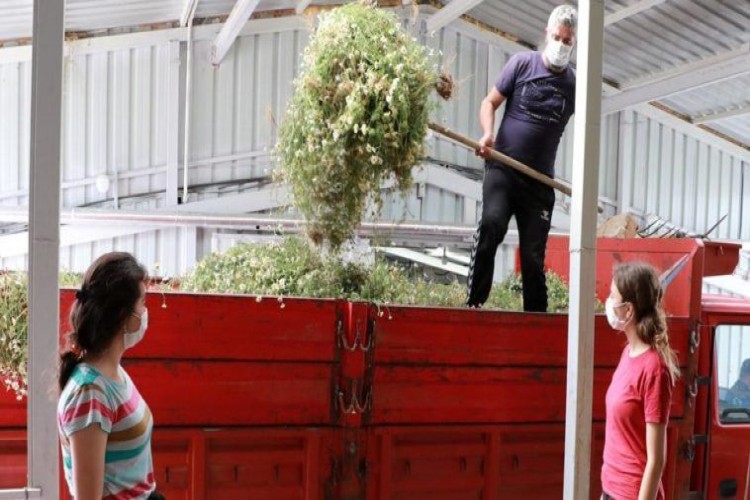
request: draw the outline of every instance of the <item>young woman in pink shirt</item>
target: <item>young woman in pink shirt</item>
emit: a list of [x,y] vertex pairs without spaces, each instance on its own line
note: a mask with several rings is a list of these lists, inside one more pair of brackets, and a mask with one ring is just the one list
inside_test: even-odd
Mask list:
[[606,424],[602,474],[603,500],[663,500],[664,494],[661,478],[665,462],[666,435],[673,385],[679,373],[676,356],[670,347],[665,316],[662,306],[662,290],[658,276],[652,267],[643,263],[619,263],[614,272],[610,295],[606,302],[607,319],[614,330],[624,332],[627,342],[606,395]]

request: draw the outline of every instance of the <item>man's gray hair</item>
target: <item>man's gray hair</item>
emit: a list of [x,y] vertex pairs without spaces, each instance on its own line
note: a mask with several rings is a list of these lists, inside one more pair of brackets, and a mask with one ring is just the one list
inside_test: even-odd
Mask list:
[[571,5],[564,4],[554,8],[549,17],[547,26],[550,28],[554,28],[560,25],[568,27],[575,31],[577,28],[577,23],[578,17],[576,8]]

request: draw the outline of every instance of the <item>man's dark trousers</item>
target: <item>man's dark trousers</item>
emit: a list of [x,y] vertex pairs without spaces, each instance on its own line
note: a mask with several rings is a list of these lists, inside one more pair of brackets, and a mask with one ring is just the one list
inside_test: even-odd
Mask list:
[[547,290],[544,269],[544,261],[555,196],[553,189],[508,167],[488,161],[485,167],[482,214],[475,237],[468,278],[467,306],[479,306],[486,301],[491,290],[496,252],[505,237],[510,219],[515,214],[520,247],[524,311],[547,312]]

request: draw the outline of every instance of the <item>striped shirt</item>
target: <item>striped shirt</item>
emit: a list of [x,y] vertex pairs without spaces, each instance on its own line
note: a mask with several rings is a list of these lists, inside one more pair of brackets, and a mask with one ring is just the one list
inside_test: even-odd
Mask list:
[[127,373],[119,366],[119,372],[122,383],[109,379],[89,364],[81,363],[76,366],[59,399],[57,411],[65,476],[71,493],[75,497],[72,473],[72,458],[69,438],[73,434],[93,424],[98,424],[104,432],[108,434],[105,457],[104,486],[102,496],[104,500],[114,500],[147,499],[155,489],[151,448],[153,421],[150,411]]

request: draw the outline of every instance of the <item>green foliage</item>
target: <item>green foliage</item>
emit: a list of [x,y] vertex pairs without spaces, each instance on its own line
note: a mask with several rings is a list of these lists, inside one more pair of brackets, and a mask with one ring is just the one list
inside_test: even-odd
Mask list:
[[[493,286],[489,297],[487,303],[490,307],[496,307],[500,309],[513,310],[523,310],[523,301],[522,297],[523,291],[521,276],[517,274],[512,274],[501,283]],[[554,313],[563,313],[567,312],[569,304],[569,293],[568,286],[559,276],[548,270],[546,277],[548,304],[547,312]]]
[[[403,268],[377,258],[371,266],[359,263],[345,263],[335,257],[322,255],[318,250],[300,238],[290,237],[268,244],[244,244],[233,247],[224,254],[214,254],[201,261],[192,273],[183,280],[182,288],[188,291],[324,298],[342,298],[368,301],[380,304],[395,304],[452,307],[463,307],[466,295],[465,285],[455,281],[449,284],[432,283],[421,277],[413,277]],[[494,286],[485,307],[509,310],[522,310],[522,288],[520,276],[512,275],[503,282]],[[568,306],[568,286],[555,274],[547,273],[549,312],[565,312]]]
[[[27,374],[28,346],[27,332],[28,328],[27,297],[28,279],[25,273],[11,273],[0,273],[0,383],[5,385],[6,389],[13,390],[20,401],[26,394],[28,385]],[[60,274],[59,282],[61,287],[78,287],[82,280],[82,275],[67,272]]]
[[0,275],[0,381],[5,384],[6,388],[14,391],[19,400],[26,394],[27,384],[27,279],[25,274],[9,273]]
[[318,27],[304,51],[300,74],[294,83],[295,91],[280,129],[276,154],[279,164],[276,177],[291,185],[295,205],[309,222],[308,232],[315,243],[328,242],[334,250],[351,237],[362,216],[368,196],[382,206],[380,190],[384,181],[393,179],[397,188],[403,192],[412,185],[412,169],[423,155],[430,108],[429,94],[442,81],[437,72],[436,54],[419,43],[404,31],[395,15],[382,9],[354,2],[321,15]]
[[83,275],[79,273],[67,272],[61,272],[59,276],[59,287],[64,288],[79,288],[83,280]]

